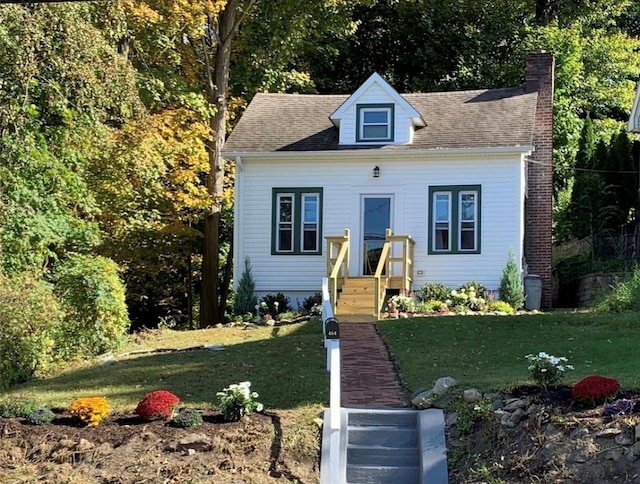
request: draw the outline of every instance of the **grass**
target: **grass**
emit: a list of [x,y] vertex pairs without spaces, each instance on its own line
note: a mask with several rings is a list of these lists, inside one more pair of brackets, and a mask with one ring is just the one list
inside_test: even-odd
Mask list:
[[146,393],[159,389],[170,390],[190,405],[206,408],[216,404],[216,392],[233,383],[249,380],[267,409],[291,409],[309,406],[316,407],[328,401],[328,374],[326,370],[326,353],[322,343],[321,324],[312,322],[276,328],[262,327],[256,329],[224,328],[182,332],[165,330],[131,344],[120,354],[135,350],[157,348],[182,348],[204,344],[224,345],[225,351],[200,350],[170,353],[157,353],[123,356],[114,363],[105,365],[98,361],[73,366],[58,374],[14,387],[0,397],[34,396],[39,404],[54,407],[67,407],[75,397],[106,396],[115,411],[132,411]]
[[378,326],[396,360],[404,382],[410,390],[431,386],[438,377],[447,376],[455,377],[462,387],[476,387],[486,391],[504,389],[514,385],[530,383],[525,355],[543,351],[556,356],[566,356],[576,371],[569,371],[561,383],[573,383],[590,374],[597,374],[618,379],[624,389],[640,389],[640,353],[637,348],[640,341],[640,313],[610,314],[598,314],[589,312],[555,313],[512,316],[452,316],[382,321]]

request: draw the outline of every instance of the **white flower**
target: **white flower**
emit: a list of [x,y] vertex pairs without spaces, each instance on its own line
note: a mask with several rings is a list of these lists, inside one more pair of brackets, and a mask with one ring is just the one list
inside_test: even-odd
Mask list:
[[258,403],[256,407],[256,411],[258,412],[262,412],[264,408],[263,404],[262,403]]
[[458,294],[456,290],[452,290],[451,293],[452,296],[456,296]]

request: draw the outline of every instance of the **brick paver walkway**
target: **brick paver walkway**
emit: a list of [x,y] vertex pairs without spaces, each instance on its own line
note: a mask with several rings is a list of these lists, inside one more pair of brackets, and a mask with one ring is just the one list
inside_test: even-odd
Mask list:
[[341,380],[342,406],[395,407],[405,407],[401,385],[386,347],[376,330],[374,325],[369,323],[342,323],[340,327],[341,371]]

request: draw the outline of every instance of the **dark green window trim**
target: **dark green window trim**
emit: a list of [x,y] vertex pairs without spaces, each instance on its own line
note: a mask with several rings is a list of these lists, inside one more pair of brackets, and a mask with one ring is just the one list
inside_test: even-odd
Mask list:
[[[357,104],[356,109],[356,142],[370,142],[374,143],[381,142],[394,142],[394,136],[395,108],[394,104]],[[385,138],[363,138],[361,135],[361,130],[363,118],[362,117],[362,110],[367,110],[370,109],[389,110],[389,136]]]
[[[428,203],[429,211],[428,220],[429,224],[428,229],[428,254],[432,255],[447,254],[481,254],[481,224],[482,214],[481,191],[481,185],[457,185],[455,186],[430,186],[428,190],[429,196]],[[461,227],[459,209],[460,192],[474,192],[477,194],[476,207],[476,248],[473,250],[460,250],[459,243]],[[451,226],[449,227],[450,239],[450,246],[448,250],[434,250],[434,243],[435,235],[434,216],[435,212],[434,193],[449,193],[451,197]]]
[[[323,188],[319,187],[309,187],[307,188],[272,188],[272,209],[271,232],[271,255],[322,255],[322,230],[323,208]],[[303,195],[310,194],[318,195],[318,215],[317,250],[313,251],[302,251],[303,225]],[[278,205],[279,195],[291,195],[293,200],[292,240],[293,244],[292,250],[288,251],[278,251],[278,221],[279,209]]]

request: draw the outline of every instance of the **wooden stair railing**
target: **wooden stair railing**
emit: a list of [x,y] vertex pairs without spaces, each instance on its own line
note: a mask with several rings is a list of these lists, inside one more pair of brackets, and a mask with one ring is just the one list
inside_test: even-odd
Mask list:
[[329,280],[329,287],[330,299],[333,311],[336,312],[337,297],[338,291],[349,277],[349,263],[350,257],[349,253],[350,237],[350,230],[346,228],[343,236],[328,236],[324,238],[327,240],[327,272]]

